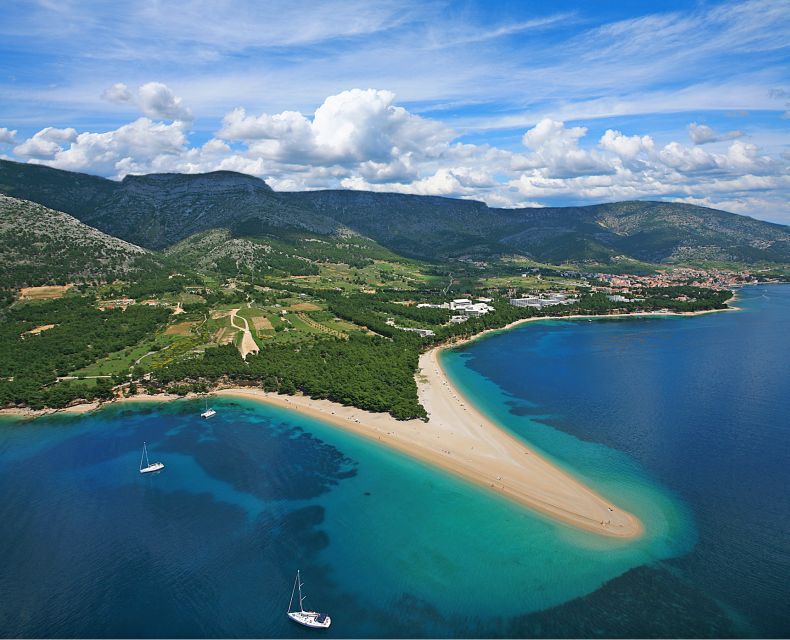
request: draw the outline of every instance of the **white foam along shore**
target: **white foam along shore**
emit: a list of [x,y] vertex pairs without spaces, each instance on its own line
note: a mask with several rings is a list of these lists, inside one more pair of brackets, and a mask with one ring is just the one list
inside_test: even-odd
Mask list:
[[[323,421],[378,442],[461,477],[571,526],[608,536],[634,538],[642,535],[643,527],[639,520],[581,482],[502,429],[479,411],[453,386],[440,365],[439,354],[441,350],[528,322],[554,320],[637,317],[674,315],[683,316],[715,312],[715,310],[689,313],[649,313],[591,316],[538,317],[520,320],[502,328],[485,331],[463,340],[433,348],[420,356],[417,378],[418,395],[429,416],[428,422],[419,420],[400,421],[384,413],[374,413],[324,400],[316,400],[303,395],[287,396],[247,387],[219,389],[217,395],[248,398],[291,410]],[[113,402],[168,401],[180,397],[170,394],[146,395],[142,394]],[[6,409],[3,413],[34,417],[54,410]],[[100,407],[96,402],[59,410],[70,413],[84,413]]]

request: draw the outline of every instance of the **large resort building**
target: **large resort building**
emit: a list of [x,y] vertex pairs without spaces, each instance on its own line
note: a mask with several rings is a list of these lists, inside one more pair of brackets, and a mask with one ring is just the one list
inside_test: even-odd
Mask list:
[[551,293],[543,297],[537,296],[526,296],[519,298],[514,298],[510,299],[510,304],[517,307],[526,307],[539,308],[556,305],[571,304],[578,301],[578,298],[562,293]]

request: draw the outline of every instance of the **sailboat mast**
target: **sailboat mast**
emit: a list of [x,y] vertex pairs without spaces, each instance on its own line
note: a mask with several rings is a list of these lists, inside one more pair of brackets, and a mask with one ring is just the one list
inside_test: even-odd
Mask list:
[[145,457],[146,467],[150,466],[150,463],[147,451],[147,446],[145,442],[144,443],[144,453]]
[[301,584],[300,573],[298,569],[297,574],[297,578],[299,589],[299,599],[300,611],[304,612],[303,603],[303,598],[301,589],[302,583]]
[[146,447],[144,442],[144,449],[142,455],[141,453],[140,470],[144,469],[143,468],[143,462],[146,452]]
[[289,614],[291,612],[293,597],[296,590],[296,588],[298,580],[298,573],[292,590],[292,593],[291,598],[289,602],[288,610]]

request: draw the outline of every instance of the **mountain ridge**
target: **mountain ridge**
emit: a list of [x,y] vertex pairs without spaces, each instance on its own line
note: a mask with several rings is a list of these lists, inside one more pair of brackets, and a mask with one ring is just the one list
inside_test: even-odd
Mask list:
[[22,287],[57,283],[64,284],[73,281],[108,280],[150,267],[156,262],[147,250],[118,238],[106,234],[81,222],[71,215],[28,201],[0,195],[0,287]]
[[196,233],[222,228],[241,238],[280,229],[298,229],[323,235],[360,234],[404,256],[433,260],[471,256],[484,258],[515,253],[544,262],[589,261],[611,261],[621,256],[652,263],[671,263],[701,260],[790,263],[790,227],[696,205],[655,201],[628,201],[584,206],[506,209],[490,207],[479,201],[407,194],[338,190],[276,192],[260,178],[230,171],[219,171],[200,174],[153,174],[125,177],[121,182],[46,167],[0,160],[0,193],[29,200],[63,211],[102,231],[150,249],[164,249]]

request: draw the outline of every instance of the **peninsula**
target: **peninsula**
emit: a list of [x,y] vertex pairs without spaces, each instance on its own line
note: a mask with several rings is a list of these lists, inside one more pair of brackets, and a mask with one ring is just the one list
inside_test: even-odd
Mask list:
[[637,538],[643,533],[643,527],[638,518],[609,501],[505,431],[476,409],[452,384],[441,367],[440,356],[441,346],[422,353],[417,378],[419,399],[429,415],[427,421],[417,420],[399,421],[384,413],[374,413],[324,400],[316,400],[303,395],[287,396],[252,388],[232,388],[219,390],[218,395],[258,400],[318,419],[377,442],[449,472],[566,524],[602,535],[623,538]]

